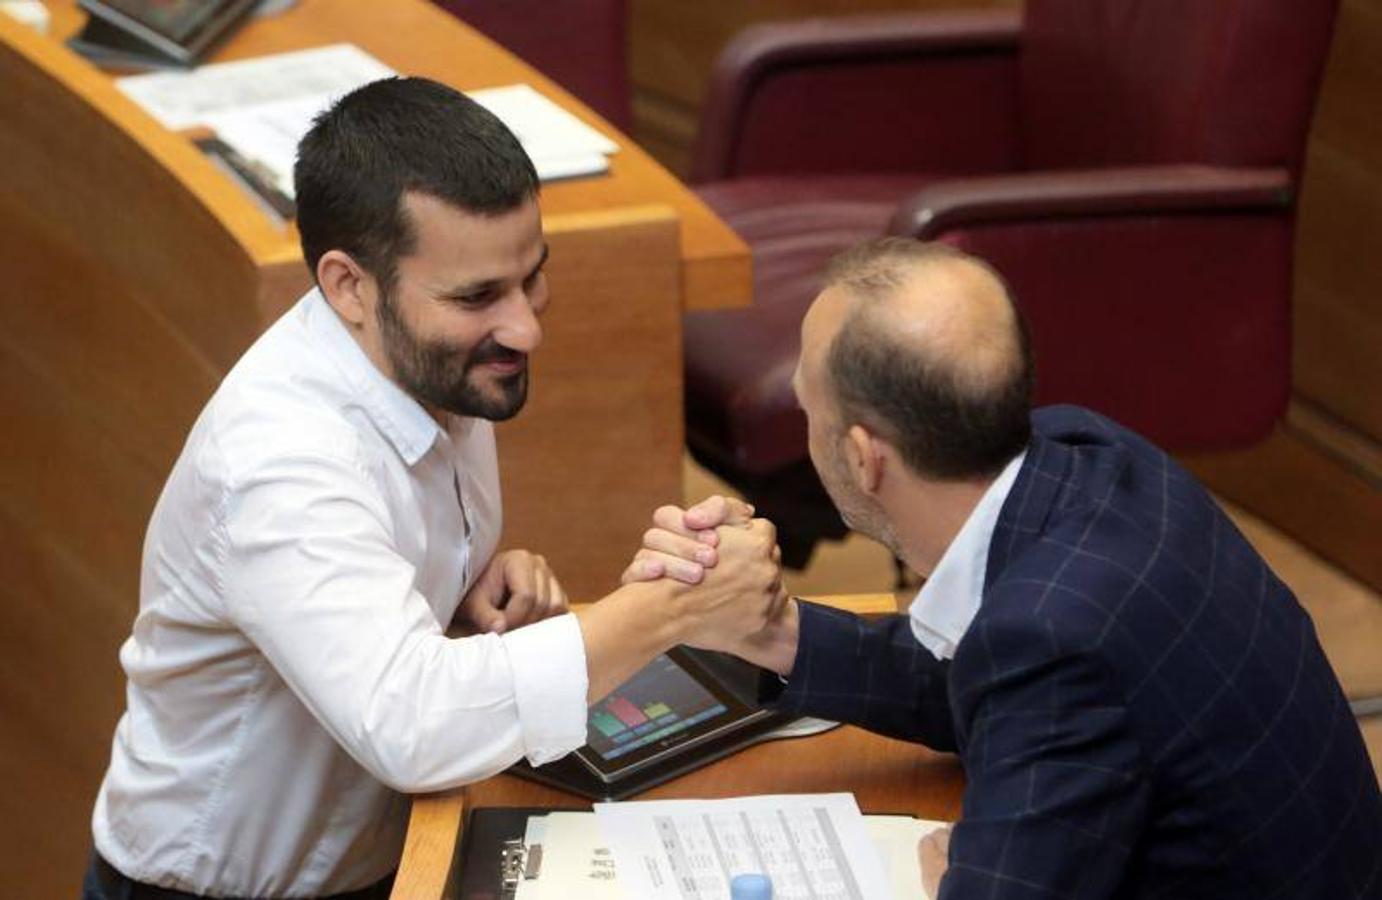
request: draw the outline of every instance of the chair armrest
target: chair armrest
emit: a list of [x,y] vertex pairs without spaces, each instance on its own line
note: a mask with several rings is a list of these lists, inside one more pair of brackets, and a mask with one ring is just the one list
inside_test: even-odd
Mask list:
[[[755,25],[738,34],[720,54],[714,69],[692,163],[691,181],[704,182],[740,175],[787,171],[841,171],[860,154],[879,156],[876,145],[887,147],[870,168],[921,171],[952,171],[973,153],[999,158],[1009,165],[968,165],[969,172],[1009,168],[1016,154],[1017,116],[1016,58],[1021,30],[1020,12],[1000,11],[888,14]],[[773,168],[775,161],[799,166],[789,170]],[[996,147],[975,146],[985,138]],[[927,165],[930,157],[942,161],[940,166]],[[926,141],[913,140],[924,132]]]
[[890,233],[928,240],[957,227],[1003,222],[1278,208],[1286,211],[1294,200],[1291,173],[1285,168],[1226,168],[1196,165],[1155,166],[1026,173],[953,179],[925,187],[898,207],[889,226]]

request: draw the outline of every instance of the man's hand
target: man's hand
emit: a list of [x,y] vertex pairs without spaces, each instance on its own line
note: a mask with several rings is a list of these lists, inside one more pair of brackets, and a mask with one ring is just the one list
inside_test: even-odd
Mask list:
[[752,520],[754,508],[740,499],[715,495],[685,510],[673,505],[664,506],[655,511],[653,518],[654,525],[644,535],[643,546],[621,576],[623,584],[668,577],[687,584],[698,584],[704,576],[705,569],[714,567],[719,560],[717,527],[724,525],[743,526]]
[[566,595],[543,557],[524,550],[513,550],[495,554],[463,600],[456,617],[481,632],[501,633],[567,611],[568,605]]
[[738,651],[747,639],[778,619],[787,599],[781,580],[780,554],[775,541],[776,532],[772,524],[765,519],[752,519],[740,525],[726,525],[717,529],[717,561],[713,568],[705,569],[699,583],[684,587],[676,598],[678,618],[686,628],[685,642],[693,646],[732,652]]
[[923,887],[928,898],[935,900],[939,895],[940,882],[948,866],[948,848],[951,831],[950,826],[932,831],[919,842],[918,851]]

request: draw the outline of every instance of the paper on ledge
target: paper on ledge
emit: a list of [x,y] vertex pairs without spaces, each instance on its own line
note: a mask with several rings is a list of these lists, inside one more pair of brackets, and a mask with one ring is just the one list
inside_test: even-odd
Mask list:
[[117,78],[116,87],[172,131],[208,124],[210,117],[301,98],[320,98],[324,108],[339,97],[364,84],[397,74],[390,68],[355,45],[336,44],[315,48],[202,66],[189,71],[161,72]]
[[[190,72],[163,72],[117,79],[120,89],[171,130],[205,125],[242,156],[264,166],[283,195],[293,197],[293,170],[297,146],[317,115],[346,93],[367,83],[396,74],[392,69],[354,45],[340,44],[240,61],[202,66]],[[540,180],[547,181],[607,172],[607,155],[617,151],[617,144],[526,84],[469,91],[467,95],[496,115],[514,133],[532,160]]]

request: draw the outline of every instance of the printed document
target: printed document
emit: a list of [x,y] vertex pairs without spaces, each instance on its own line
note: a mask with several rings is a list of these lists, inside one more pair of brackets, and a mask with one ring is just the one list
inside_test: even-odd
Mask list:
[[673,800],[597,804],[594,811],[612,850],[625,896],[656,900],[728,900],[730,879],[741,873],[764,873],[772,879],[775,900],[872,900],[893,896],[881,856],[871,841],[852,794],[817,794],[813,795],[775,795],[709,800]]

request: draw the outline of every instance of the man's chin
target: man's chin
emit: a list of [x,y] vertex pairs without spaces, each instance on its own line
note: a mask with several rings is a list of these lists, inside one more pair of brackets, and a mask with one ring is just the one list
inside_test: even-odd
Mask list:
[[457,398],[457,402],[447,408],[459,415],[499,422],[508,420],[516,416],[525,405],[527,394],[527,373],[520,373],[511,378],[480,389],[472,387]]

